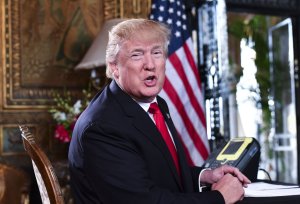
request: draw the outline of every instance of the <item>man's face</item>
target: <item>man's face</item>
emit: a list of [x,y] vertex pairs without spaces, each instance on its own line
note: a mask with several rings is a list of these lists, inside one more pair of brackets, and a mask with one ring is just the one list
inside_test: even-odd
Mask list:
[[163,43],[155,39],[143,39],[143,37],[139,37],[137,38],[125,41],[121,46],[117,59],[116,63],[111,65],[113,70],[113,74],[115,79],[121,88],[133,98],[138,101],[143,102],[151,102],[155,98],[162,88],[164,83],[165,75],[165,67],[166,59],[163,47]]

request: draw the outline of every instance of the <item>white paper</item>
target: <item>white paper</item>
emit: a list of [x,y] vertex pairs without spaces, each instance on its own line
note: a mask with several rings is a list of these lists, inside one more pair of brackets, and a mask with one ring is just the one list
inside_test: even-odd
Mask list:
[[296,195],[300,195],[300,190],[299,186],[295,185],[283,185],[271,184],[263,182],[257,182],[249,184],[247,188],[244,188],[245,192],[245,197],[268,197],[285,196]]

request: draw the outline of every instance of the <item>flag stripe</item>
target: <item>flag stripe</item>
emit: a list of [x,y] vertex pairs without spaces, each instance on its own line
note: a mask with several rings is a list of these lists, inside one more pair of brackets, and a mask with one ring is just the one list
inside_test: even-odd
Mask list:
[[[187,61],[190,63],[182,63],[184,64],[188,64],[191,66],[184,66],[185,69],[184,69],[188,79],[189,79],[189,83],[190,83],[194,92],[198,102],[202,110],[204,110],[204,101],[201,88],[200,79],[200,75],[195,64],[195,58],[191,50],[191,47],[193,47],[192,40],[190,36],[186,42],[183,46],[182,53],[180,54],[177,50],[178,55],[182,55],[181,59],[183,62]],[[186,53],[190,53],[191,54],[186,54]]]
[[[185,87],[179,76],[175,70],[175,67],[171,64],[169,60],[167,60],[166,66],[167,68],[166,77],[170,79],[169,82],[170,82],[177,93],[184,107],[191,121],[193,121],[194,128],[198,131],[198,133],[202,139],[208,150],[208,145],[209,144],[204,141],[207,141],[206,134],[206,130],[205,126],[202,125],[201,120],[197,119],[198,118],[199,118],[195,110],[190,102],[191,102],[188,97],[186,90],[185,92]],[[185,124],[182,122],[177,128],[181,128]],[[177,110],[175,109],[171,109],[170,107],[171,112],[173,112]],[[178,113],[177,117],[179,117],[181,113]],[[171,102],[170,98],[169,100],[168,98],[168,103]],[[186,65],[185,68],[187,67]]]
[[190,164],[192,166],[196,165],[195,164],[193,160],[190,155],[189,149],[187,148],[183,140],[182,139],[181,135],[179,135],[180,137],[180,139],[183,145],[185,154],[186,156],[186,160],[187,158],[188,164]]
[[[185,89],[185,85],[176,71],[176,69],[170,61],[171,60],[167,60],[166,67],[167,67],[166,76],[167,78],[171,79],[170,82],[172,84],[184,106],[185,109],[191,119],[191,120],[195,121],[194,125],[196,129],[201,121],[202,120],[198,120],[199,116],[196,112],[194,108],[191,103],[191,101]],[[185,66],[186,69],[189,66]],[[196,90],[195,88],[195,94],[197,91]]]
[[206,158],[208,155],[207,149],[206,148],[199,136],[187,114],[181,101],[176,91],[175,91],[168,78],[166,78],[164,86],[166,88],[164,88],[170,99],[176,104],[176,108],[179,113],[183,119],[183,121],[191,138],[193,141],[195,146],[202,156]]
[[202,110],[205,110],[204,105],[204,98],[202,92],[201,84],[200,75],[198,71],[196,64],[195,66],[195,57],[191,49],[191,47],[193,47],[192,39],[190,38],[189,38],[184,45],[185,46],[188,48],[183,50],[185,51],[190,50],[188,51],[192,54],[190,55],[185,55],[183,56],[183,60],[189,56],[192,56],[189,60],[193,61],[194,58],[194,62],[191,64],[194,64],[190,69],[185,69],[190,83],[195,93],[197,99]]
[[170,112],[173,122],[176,128],[179,132],[178,133],[181,139],[182,142],[183,140],[184,147],[189,151],[185,152],[189,154],[186,156],[192,160],[192,161],[190,164],[192,165],[196,163],[201,164],[203,161],[202,156],[195,146],[188,133],[185,126],[181,124],[184,124],[182,118],[178,112],[174,104],[164,90],[162,90],[159,95],[165,99],[167,102],[168,100],[168,105],[170,110],[172,110],[174,111]]
[[[190,42],[191,38],[189,38],[186,43],[183,44],[183,47],[186,54],[187,58],[188,61],[191,66],[193,72],[195,76],[200,76],[198,72],[197,67],[195,63],[195,61],[193,57],[193,55],[190,50],[189,47],[188,43]],[[201,91],[201,81],[200,77],[195,78],[197,79],[198,86]]]
[[[180,112],[178,112],[178,110],[174,104],[174,103],[165,92],[166,91],[161,91],[160,95],[168,101],[169,109],[171,110],[170,113],[173,119],[175,126],[177,129],[179,133],[181,133],[183,140],[190,149],[192,153],[196,147],[195,146],[193,142],[190,138],[190,136],[187,130],[183,119]],[[204,137],[203,139],[203,134],[205,137],[206,133],[206,129],[201,125],[200,121],[195,119],[197,117],[194,110],[193,109],[189,103],[184,103],[184,101],[181,103],[185,104],[184,107],[187,113],[188,113],[189,120],[194,122],[192,124],[198,131],[198,135],[200,135],[203,140],[203,141],[207,141],[208,140]],[[183,99],[182,95],[184,95],[184,92],[177,92],[178,96],[178,98]],[[173,84],[174,80],[169,80],[175,90],[174,84],[178,85],[177,84],[175,79],[175,84],[174,82]],[[198,158],[202,156],[200,155],[194,155],[190,157],[197,159]],[[207,145],[206,143],[203,144]]]
[[206,124],[205,120],[205,116],[199,104],[198,102],[197,104],[197,100],[195,97],[194,93],[188,80],[186,75],[185,75],[183,66],[181,62],[176,53],[175,53],[171,55],[170,54],[169,59],[175,68],[176,65],[176,70],[184,84],[186,91],[189,97],[191,103],[199,117],[203,125]]
[[165,23],[172,29],[171,34],[171,40],[169,44],[169,54],[166,63],[166,78],[164,86],[159,95],[164,98],[168,104],[173,122],[186,151],[188,160],[192,164],[201,165],[208,155],[209,148],[206,130],[206,124],[204,103],[204,99],[201,88],[201,82],[199,73],[198,73],[191,34],[187,20],[186,9],[183,0],[152,0],[150,19]]

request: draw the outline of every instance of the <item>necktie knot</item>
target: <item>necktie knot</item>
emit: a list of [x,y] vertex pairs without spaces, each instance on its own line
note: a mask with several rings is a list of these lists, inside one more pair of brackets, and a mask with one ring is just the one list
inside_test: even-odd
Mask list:
[[156,114],[160,112],[158,111],[160,111],[157,103],[156,102],[152,102],[154,103],[151,103],[149,108],[148,111],[148,112],[152,114]]

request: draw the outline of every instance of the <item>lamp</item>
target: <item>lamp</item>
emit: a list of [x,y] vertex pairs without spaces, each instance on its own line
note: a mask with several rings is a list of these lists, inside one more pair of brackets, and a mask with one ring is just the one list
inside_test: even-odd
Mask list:
[[75,70],[81,70],[86,69],[91,70],[91,80],[93,85],[96,89],[100,89],[104,84],[106,81],[105,71],[106,65],[106,48],[108,41],[108,33],[114,25],[115,25],[123,21],[124,21],[124,19],[116,18],[115,19],[111,19],[106,21],[105,22],[92,44],[85,55],[81,61],[75,68]]

